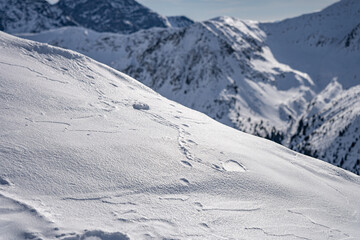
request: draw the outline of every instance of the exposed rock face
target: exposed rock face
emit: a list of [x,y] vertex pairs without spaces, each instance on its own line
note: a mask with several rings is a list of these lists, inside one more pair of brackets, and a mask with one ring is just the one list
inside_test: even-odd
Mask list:
[[194,21],[185,16],[171,16],[167,18],[172,27],[183,28],[183,27],[187,27],[193,24],[194,22]]
[[96,0],[84,0],[80,1],[66,0],[61,0],[56,4],[64,13],[67,16],[80,26],[100,32],[132,33],[142,29],[148,29],[154,27],[160,27],[164,28],[170,26],[166,18],[154,12],[133,0],[104,0],[100,1]]
[[46,0],[0,0],[0,30],[10,33],[40,32],[46,30],[66,26],[74,26],[78,24],[69,19],[63,14],[62,10],[55,6],[50,5]]
[[170,25],[166,18],[154,12],[133,0],[105,0],[101,1],[93,0],[83,0],[79,1],[65,0],[61,0],[57,3],[53,5],[44,0],[0,0],[0,30],[10,33],[40,32],[46,30],[67,26],[80,26],[100,32],[132,33],[142,29],[148,29],[154,27],[169,27]]

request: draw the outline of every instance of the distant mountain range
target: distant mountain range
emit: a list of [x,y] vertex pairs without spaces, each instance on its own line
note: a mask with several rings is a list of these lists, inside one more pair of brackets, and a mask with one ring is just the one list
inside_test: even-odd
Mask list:
[[85,0],[81,1],[65,0],[61,0],[54,4],[50,4],[45,0],[0,0],[0,30],[10,33],[15,33],[30,32],[35,33],[55,28],[69,26],[80,26],[100,32],[128,33],[132,33],[142,29],[147,29],[155,27],[163,28],[172,27],[187,26],[194,22],[185,16],[172,17],[166,18],[152,11],[144,6],[133,0]]
[[[22,37],[78,51],[130,75],[168,98],[200,111],[223,123],[243,131],[275,141],[296,150],[321,159],[359,174],[360,172],[359,110],[359,91],[357,87],[360,83],[360,36],[360,2],[355,0],[343,0],[321,11],[274,23],[262,23],[251,21],[242,21],[234,18],[222,17],[203,22],[193,23],[181,18],[168,18],[164,28],[153,28],[126,35],[100,32],[122,32],[102,29],[98,30],[86,23],[78,24],[74,27],[58,28],[36,34],[18,34]],[[73,4],[69,1],[60,1],[56,6],[67,5],[67,9],[75,9],[78,4]],[[85,22],[89,18],[89,24],[93,22],[86,10],[83,14],[77,12]],[[70,17],[61,18],[61,14],[58,18],[65,22],[74,19]],[[117,8],[107,4],[107,8]],[[165,28],[172,25],[176,28]]]

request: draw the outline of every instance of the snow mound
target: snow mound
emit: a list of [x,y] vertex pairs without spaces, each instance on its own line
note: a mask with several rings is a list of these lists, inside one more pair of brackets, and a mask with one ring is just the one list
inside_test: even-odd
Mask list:
[[149,110],[150,108],[148,104],[144,103],[134,103],[133,106],[134,109],[141,110]]

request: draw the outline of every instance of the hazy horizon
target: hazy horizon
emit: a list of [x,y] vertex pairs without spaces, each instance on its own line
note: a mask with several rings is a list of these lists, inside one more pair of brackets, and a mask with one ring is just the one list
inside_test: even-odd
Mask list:
[[[245,20],[268,21],[275,21],[298,16],[304,14],[319,11],[340,0],[259,0],[181,0],[135,0],[154,11],[164,16],[175,16],[184,15],[196,21],[202,21],[221,16],[227,16],[236,17]],[[55,3],[59,0],[46,0],[51,3]]]
[[274,0],[195,0],[197,1],[189,0],[138,0],[138,2],[146,6],[164,16],[171,16],[184,15],[194,20],[199,21],[207,20],[219,16],[230,16],[244,19],[262,21],[274,21],[309,13],[319,11],[334,3],[340,1],[338,0]]

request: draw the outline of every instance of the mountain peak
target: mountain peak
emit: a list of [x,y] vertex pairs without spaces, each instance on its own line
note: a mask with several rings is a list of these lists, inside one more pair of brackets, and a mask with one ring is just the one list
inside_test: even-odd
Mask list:
[[169,16],[167,18],[172,27],[179,28],[187,27],[193,24],[194,22],[193,20],[185,16]]
[[[319,12],[302,15],[298,17],[283,20],[283,21],[272,23],[266,23],[263,25],[269,26],[274,29],[277,29],[279,33],[283,34],[285,38],[298,40],[301,39],[306,39],[311,45],[323,46],[340,42],[344,36],[354,29],[354,27],[360,23],[359,17],[360,15],[360,1],[356,0],[342,0],[331,5]],[[306,34],[296,34],[300,31],[308,33]]]

